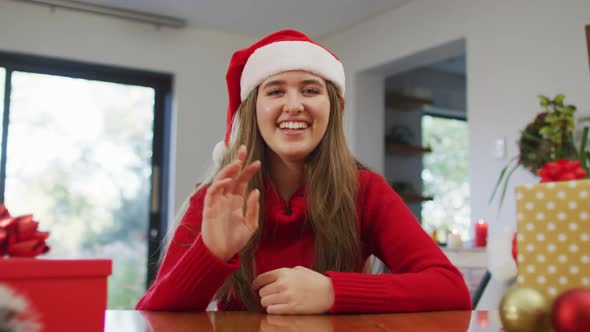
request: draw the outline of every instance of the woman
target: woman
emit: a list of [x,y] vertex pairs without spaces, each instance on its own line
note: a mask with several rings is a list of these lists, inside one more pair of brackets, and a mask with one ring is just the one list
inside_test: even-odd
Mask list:
[[[345,141],[342,122],[345,88],[343,66],[334,54],[297,31],[287,30],[271,34],[249,47],[233,54],[227,74],[229,101],[225,142],[216,147],[216,159],[221,163],[215,176],[191,196],[189,207],[175,231],[156,279],[135,308],[142,310],[204,310],[215,295],[218,300],[218,310],[264,310],[270,314],[305,314],[351,312],[396,312],[471,309],[469,295],[462,276],[425,232],[400,198],[381,176],[361,166],[350,153]],[[363,266],[371,254],[381,259],[393,273],[375,275],[362,273]]]

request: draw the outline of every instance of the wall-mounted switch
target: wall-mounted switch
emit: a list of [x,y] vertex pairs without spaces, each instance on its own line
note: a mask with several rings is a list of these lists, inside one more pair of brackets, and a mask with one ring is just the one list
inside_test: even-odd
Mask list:
[[494,149],[494,155],[496,159],[505,159],[506,153],[506,149],[505,138],[499,138],[495,140]]

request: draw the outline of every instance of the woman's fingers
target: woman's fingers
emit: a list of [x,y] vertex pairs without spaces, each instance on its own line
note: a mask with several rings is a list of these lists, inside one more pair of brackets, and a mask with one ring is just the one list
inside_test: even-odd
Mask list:
[[272,294],[279,293],[282,289],[279,283],[274,282],[270,282],[272,283],[267,284],[259,289],[258,293],[261,298],[268,296]]
[[253,282],[252,287],[255,291],[269,284],[273,283],[278,280],[281,275],[287,268],[283,268],[285,269],[277,269],[266,272],[259,275],[255,278]]
[[[214,181],[226,178],[231,178],[235,179],[244,172],[241,167],[245,160],[247,153],[247,148],[243,145],[238,148],[236,159],[226,166],[221,169],[214,178],[213,183]],[[232,192],[235,190],[231,190]]]
[[213,182],[209,188],[207,189],[207,193],[205,199],[206,200],[205,205],[209,205],[210,206],[214,204],[219,196],[223,194],[227,189],[230,185],[232,180],[231,178],[225,178],[227,179],[223,179]]
[[[231,191],[233,193],[245,197],[246,191],[247,186],[250,179],[260,167],[260,161],[256,161],[244,167],[239,174],[234,177],[234,186]],[[238,149],[236,158],[243,163],[245,162],[247,155],[247,150],[245,146],[241,145]]]
[[255,161],[244,168],[241,172],[236,179],[236,184],[234,188],[233,193],[241,196],[245,196],[248,183],[254,174],[260,169],[261,163],[260,161]]
[[258,225],[259,209],[260,204],[259,203],[260,193],[258,189],[255,189],[249,194],[246,206],[246,210],[244,220],[246,225],[249,229],[253,231],[257,229]]
[[238,160],[234,160],[234,161],[226,166],[220,170],[216,176],[214,177],[213,182],[218,181],[222,179],[229,178],[234,178],[240,171],[242,163],[242,161]]
[[291,314],[295,314],[296,312],[291,304],[279,303],[281,304],[277,304],[269,305],[266,309],[267,313],[270,314],[279,314],[284,315]]
[[[222,168],[214,178],[209,190],[215,187],[214,193],[217,194],[232,193],[243,197],[245,196],[248,183],[254,174],[260,169],[261,163],[260,161],[255,161],[242,169],[242,165],[246,157],[247,151],[246,147],[242,145],[238,149],[236,159],[226,166]],[[219,185],[215,185],[222,180],[224,181]]]
[[243,162],[246,159],[247,151],[246,147],[243,145],[242,145],[238,148],[237,153],[237,159]]
[[284,304],[288,303],[289,299],[289,297],[284,293],[275,293],[261,298],[261,304],[264,308],[268,307],[272,305],[280,304]]

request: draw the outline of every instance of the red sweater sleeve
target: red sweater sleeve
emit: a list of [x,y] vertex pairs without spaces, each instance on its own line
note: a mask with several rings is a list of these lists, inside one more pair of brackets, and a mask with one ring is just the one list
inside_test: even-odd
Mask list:
[[205,310],[215,293],[223,283],[227,277],[239,267],[239,259],[237,255],[228,262],[221,261],[209,251],[202,240],[200,233],[203,206],[206,189],[202,189],[193,195],[190,200],[190,205],[176,230],[156,278],[145,294],[136,305],[136,310],[162,310],[169,311],[192,310]]
[[424,231],[409,209],[381,176],[368,171],[361,171],[359,191],[359,215],[361,219],[362,240],[369,250],[389,267],[391,273],[376,275],[357,273],[328,271],[326,274],[331,278],[335,294],[335,302],[330,312],[337,313],[401,312],[451,310],[471,310],[471,302],[469,293],[461,274],[450,262],[433,240]]

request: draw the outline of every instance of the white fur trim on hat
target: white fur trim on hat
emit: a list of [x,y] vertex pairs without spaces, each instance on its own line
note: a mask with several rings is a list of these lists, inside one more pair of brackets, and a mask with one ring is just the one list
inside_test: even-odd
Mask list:
[[217,142],[213,150],[213,160],[216,166],[220,167],[227,151],[227,148],[224,141]]
[[278,41],[259,48],[249,57],[245,65],[242,73],[240,82],[241,90],[241,100],[246,99],[249,94],[253,89],[270,76],[284,71],[293,70],[305,70],[320,76],[334,83],[337,87],[341,96],[344,96],[345,88],[345,77],[342,63],[329,52],[322,47],[313,43],[304,41]]

